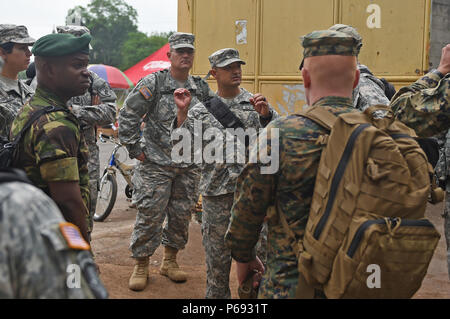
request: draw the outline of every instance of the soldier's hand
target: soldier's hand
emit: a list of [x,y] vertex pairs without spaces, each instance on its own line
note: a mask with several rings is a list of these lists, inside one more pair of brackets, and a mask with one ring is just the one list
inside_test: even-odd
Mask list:
[[445,75],[448,73],[450,73],[450,44],[448,44],[442,49],[442,53],[440,63],[437,69],[440,72]]
[[250,97],[250,102],[253,106],[256,112],[257,112],[263,117],[269,117],[270,115],[269,105],[266,99],[262,94],[258,93],[251,98]]
[[174,91],[174,99],[175,103],[177,106],[179,111],[182,111],[183,113],[187,113],[188,108],[191,102],[192,97],[191,96],[190,91],[184,88],[179,88]]
[[138,157],[135,158],[142,162],[143,161],[147,160],[146,159],[146,157],[144,153],[143,151]]

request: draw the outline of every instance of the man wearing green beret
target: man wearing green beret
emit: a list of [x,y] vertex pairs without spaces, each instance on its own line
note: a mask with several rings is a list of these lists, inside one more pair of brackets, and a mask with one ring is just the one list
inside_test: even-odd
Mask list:
[[87,223],[89,199],[89,178],[87,165],[88,151],[83,137],[80,132],[80,124],[76,117],[69,110],[66,104],[70,98],[84,94],[90,85],[89,73],[87,69],[89,62],[89,44],[92,37],[88,34],[78,37],[68,34],[49,34],[39,39],[33,47],[32,52],[35,56],[38,83],[35,95],[21,110],[11,126],[11,138],[15,138],[27,121],[37,110],[57,107],[58,111],[46,113],[33,123],[30,129],[26,131],[18,146],[17,156],[14,162],[14,166],[24,169],[30,180],[52,198],[59,207],[65,219],[78,226],[85,240],[89,241]]
[[[264,155],[272,152],[272,146],[279,142],[279,169],[276,173],[262,174],[261,167],[265,165],[260,161],[247,164],[236,182],[236,189],[229,227],[225,239],[231,249],[231,253],[236,262],[238,280],[241,284],[250,272],[261,268],[260,261],[256,258],[254,245],[258,240],[259,232],[266,216],[268,207],[273,205],[281,211],[298,240],[302,239],[310,209],[315,179],[323,146],[316,144],[317,137],[327,133],[325,129],[309,119],[296,115],[291,115],[273,120],[261,134],[267,133],[267,144],[263,150]],[[356,39],[342,32],[327,30],[313,32],[303,37],[304,57],[302,73],[307,101],[308,105],[321,107],[337,115],[349,112],[360,112],[353,107],[352,90],[357,86],[359,78],[356,57],[358,51]],[[268,245],[266,269],[260,285],[258,298],[295,298],[298,280],[297,258],[290,239],[282,225],[269,218],[268,223]],[[250,152],[258,151],[254,146]]]

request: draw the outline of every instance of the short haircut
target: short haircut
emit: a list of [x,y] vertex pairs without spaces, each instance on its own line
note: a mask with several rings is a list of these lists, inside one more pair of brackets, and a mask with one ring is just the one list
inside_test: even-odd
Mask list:
[[14,46],[15,43],[11,42],[6,42],[8,43],[1,44],[0,46],[7,54],[11,54],[13,50]]

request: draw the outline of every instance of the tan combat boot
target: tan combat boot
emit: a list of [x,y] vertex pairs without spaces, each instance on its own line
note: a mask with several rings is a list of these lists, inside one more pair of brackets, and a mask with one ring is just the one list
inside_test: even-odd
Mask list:
[[129,280],[129,289],[136,291],[140,291],[144,290],[147,284],[149,270],[148,272],[149,258],[150,257],[142,257],[140,258],[136,258],[136,264],[134,268],[134,270]]
[[176,261],[176,256],[179,250],[165,245],[164,249],[164,253],[163,262],[160,268],[160,274],[169,277],[172,281],[177,282],[183,282],[187,280],[187,274],[179,269],[179,267]]

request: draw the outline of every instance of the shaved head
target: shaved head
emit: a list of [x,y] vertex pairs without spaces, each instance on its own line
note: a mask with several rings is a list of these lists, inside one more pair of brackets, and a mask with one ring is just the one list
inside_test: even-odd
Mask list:
[[352,97],[352,90],[357,85],[359,78],[359,72],[357,68],[357,60],[355,56],[331,55],[325,55],[321,56],[315,56],[306,58],[304,62],[304,66],[302,70],[302,74],[307,97],[308,104],[311,105],[320,98],[326,96],[331,96]]

